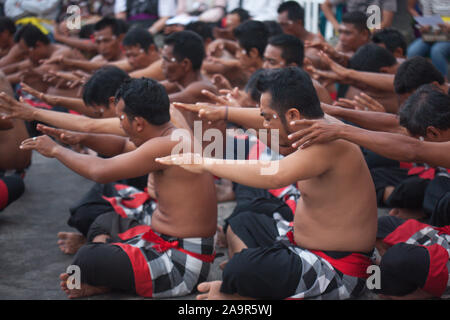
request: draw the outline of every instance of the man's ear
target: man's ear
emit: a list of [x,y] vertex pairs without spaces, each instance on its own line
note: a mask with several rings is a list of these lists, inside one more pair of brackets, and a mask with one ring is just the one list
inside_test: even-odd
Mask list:
[[249,53],[249,57],[253,59],[257,58],[258,56],[259,58],[259,52],[257,48],[251,48]]
[[135,127],[136,131],[140,133],[141,132],[143,131],[145,127],[146,121],[144,118],[140,117],[135,117],[133,122]]
[[428,128],[427,126],[426,132],[427,140],[432,141],[439,141],[441,134],[440,130],[436,128],[433,126],[429,126]]
[[397,58],[403,58],[405,57],[405,53],[403,49],[400,47],[398,47],[394,50],[393,55]]
[[115,103],[115,98],[116,97],[112,96],[108,98],[108,107],[109,109],[113,109],[114,108],[116,104]]
[[184,58],[182,62],[181,61],[183,69],[186,72],[190,71],[188,70],[193,70],[192,63],[188,58]]
[[288,125],[288,127],[291,121],[301,120],[302,118],[302,117],[299,111],[295,108],[290,108],[285,114],[285,118]]

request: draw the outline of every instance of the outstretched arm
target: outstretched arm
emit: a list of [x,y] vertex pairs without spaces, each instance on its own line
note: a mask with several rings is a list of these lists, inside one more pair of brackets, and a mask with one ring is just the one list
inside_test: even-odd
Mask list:
[[98,183],[108,183],[123,179],[132,178],[144,175],[150,172],[160,170],[164,168],[162,164],[155,162],[154,159],[163,155],[170,154],[173,144],[168,143],[167,139],[152,139],[137,149],[111,158],[105,159],[90,155],[80,154],[69,149],[63,147],[55,142],[48,136],[44,135],[23,141],[20,148],[24,150],[35,150],[47,157],[56,158],[70,169],[82,176]]
[[100,133],[113,134],[121,136],[126,136],[125,132],[120,127],[120,121],[117,117],[101,119],[93,119],[88,117],[37,108],[28,105],[28,104],[17,101],[5,93],[0,93],[0,110],[4,111],[8,114],[2,118],[7,119],[16,118],[28,121],[37,120],[56,127],[74,131],[96,133]]
[[274,189],[284,187],[302,180],[306,180],[320,175],[326,171],[329,167],[329,161],[324,148],[321,146],[298,151],[278,161],[263,162],[254,160],[227,160],[208,158],[195,157],[191,154],[177,155],[169,156],[155,160],[166,165],[178,165],[189,171],[196,173],[200,173],[206,171],[216,176],[227,179],[245,185],[256,188],[269,189]]
[[293,147],[299,147],[304,149],[313,144],[328,142],[337,139],[344,139],[357,144],[385,157],[399,161],[427,163],[432,166],[450,167],[450,142],[440,143],[425,142],[414,138],[399,134],[370,131],[339,122],[334,122],[326,120],[300,120],[295,123],[301,127],[309,126],[290,135],[290,139],[294,142]]

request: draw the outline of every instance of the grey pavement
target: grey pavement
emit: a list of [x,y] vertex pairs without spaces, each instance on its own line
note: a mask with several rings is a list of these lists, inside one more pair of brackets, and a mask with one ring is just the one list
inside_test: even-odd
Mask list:
[[[35,299],[42,300],[63,300],[68,299],[59,286],[59,274],[65,272],[72,261],[72,256],[65,255],[59,249],[57,243],[57,232],[62,231],[77,231],[66,224],[69,217],[69,207],[77,201],[89,190],[94,183],[74,173],[54,159],[48,159],[34,152],[32,165],[27,172],[25,179],[26,190],[23,196],[0,213],[0,300],[16,299],[21,300]],[[144,299],[138,296],[118,293],[109,293],[103,295],[85,298],[91,300],[120,299]],[[216,259],[208,280],[220,280],[222,273],[218,265],[225,260],[227,256],[223,255]],[[234,202],[219,204],[219,223],[234,209]],[[195,299],[195,295],[175,299],[178,300],[188,300]],[[225,255],[225,250],[218,248],[217,253]],[[372,299],[375,297],[369,294],[362,299]],[[382,209],[379,214],[387,214]]]

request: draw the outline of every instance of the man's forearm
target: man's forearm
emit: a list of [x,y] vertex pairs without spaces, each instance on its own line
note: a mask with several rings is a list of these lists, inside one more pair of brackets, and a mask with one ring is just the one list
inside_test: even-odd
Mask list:
[[366,72],[362,72],[351,69],[349,69],[347,73],[347,77],[352,81],[351,84],[357,86],[361,83],[378,89],[384,91],[394,92],[394,75],[389,74]]
[[354,124],[369,130],[378,131],[382,131],[394,133],[405,133],[405,129],[399,125],[399,121],[397,116],[392,114],[379,112],[355,110],[332,106],[327,106],[323,108],[326,113],[337,118],[341,118]]
[[110,157],[118,155],[125,152],[125,146],[127,142],[126,138],[115,135],[103,134],[79,133],[82,135],[81,144],[95,151],[104,156]]
[[82,99],[77,98],[63,97],[65,96],[48,95],[46,94],[44,98],[45,101],[51,105],[57,106],[56,105],[65,107],[69,109],[80,113],[89,117],[98,117],[98,115],[93,108],[90,108],[85,105]]
[[[224,110],[224,119],[230,122],[234,123],[247,129],[254,129],[256,130],[261,129],[265,129],[263,124],[264,120],[260,113],[259,108],[248,108],[228,107],[228,111]],[[221,107],[224,108],[226,107]]]
[[71,67],[77,68],[90,72],[97,70],[106,65],[106,62],[100,61],[95,62],[91,61],[82,60],[70,59],[64,58],[64,65]]

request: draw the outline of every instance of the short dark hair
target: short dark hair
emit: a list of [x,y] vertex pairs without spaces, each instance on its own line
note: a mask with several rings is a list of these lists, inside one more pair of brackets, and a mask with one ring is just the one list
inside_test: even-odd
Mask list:
[[286,34],[280,34],[269,38],[268,43],[273,46],[281,48],[282,52],[281,56],[285,60],[287,64],[295,63],[299,67],[303,67],[304,51],[304,45],[302,41],[294,36]]
[[129,75],[124,71],[114,66],[106,66],[97,70],[89,79],[83,87],[83,96],[82,96],[84,103],[88,106],[103,106],[107,108],[109,107],[109,97],[115,97],[117,91],[125,80],[129,79]]
[[397,61],[393,54],[386,49],[377,45],[373,43],[369,43],[360,47],[351,58],[349,61],[349,67],[355,70],[369,72],[380,72],[380,68],[385,67],[389,67],[395,65]]
[[11,33],[13,36],[16,31],[16,27],[13,20],[11,18],[7,17],[0,17],[0,33],[1,33],[6,30],[9,31],[10,35]]
[[114,35],[119,36],[122,34],[126,33],[128,29],[128,26],[126,22],[122,19],[117,19],[112,17],[106,16],[108,17],[104,17],[96,23],[95,22],[94,29],[95,31],[99,31],[104,29],[108,27],[110,27]]
[[134,27],[129,30],[124,37],[122,42],[123,46],[134,46],[139,45],[146,52],[148,52],[148,49],[150,45],[154,44],[154,40],[152,35],[151,34],[147,29],[139,27]]
[[314,119],[323,117],[324,113],[320,106],[320,102],[310,76],[303,70],[297,67],[287,67],[287,68],[267,70],[258,78],[257,89],[262,93],[269,92],[272,97],[270,107],[280,115],[282,121],[285,123],[284,115],[286,111],[292,108],[296,108],[302,116],[308,119]]
[[259,21],[250,20],[241,24],[236,28],[234,30],[234,35],[238,41],[241,47],[247,51],[247,54],[249,54],[251,49],[255,48],[258,50],[260,57],[263,57],[265,48],[267,44],[268,38],[268,31],[264,23]]
[[281,34],[283,34],[283,31],[281,26],[277,21],[269,20],[265,20],[267,21],[263,21],[268,31],[270,37]]
[[46,45],[50,44],[50,40],[40,29],[35,26],[31,24],[27,24],[18,30],[15,35],[15,42],[19,42],[22,38],[23,39],[26,45],[33,48],[35,47],[38,41]]
[[395,76],[394,80],[394,84],[395,92],[399,94],[411,93],[422,85],[431,83],[435,81],[442,85],[445,81],[444,76],[439,72],[433,64],[423,57],[413,57],[403,62],[399,67]]
[[357,11],[353,11],[351,12],[346,12],[342,17],[342,23],[345,23],[354,25],[356,29],[360,31],[360,32],[365,31],[367,31],[370,35],[370,31],[367,26],[367,16],[365,13]]
[[258,89],[257,86],[259,78],[260,78],[265,71],[265,69],[258,69],[251,75],[244,89],[245,92],[249,94],[253,101],[259,102],[260,101],[261,93]]
[[286,11],[288,12],[288,19],[292,21],[297,21],[299,20],[304,21],[305,14],[305,10],[304,9],[298,2],[294,1],[286,1],[281,4],[278,8],[277,13],[280,14]]
[[240,19],[240,23],[242,23],[250,19],[250,15],[248,11],[242,8],[237,8],[227,13],[230,14],[236,14],[238,15]]
[[214,40],[213,29],[211,25],[211,24],[201,21],[194,21],[196,22],[192,22],[187,25],[186,24],[185,30],[194,32],[201,36],[204,41],[208,39]]
[[202,39],[199,35],[194,32],[190,31],[180,31],[172,34],[167,37],[164,41],[165,45],[173,45],[173,54],[178,60],[182,60],[186,58],[191,61],[193,70],[198,70],[201,68],[205,54],[204,44]]
[[134,119],[136,117],[143,117],[149,124],[156,125],[162,125],[170,121],[170,103],[169,98],[165,89],[158,81],[148,78],[144,78],[136,79],[132,78],[124,81],[120,87],[116,95],[116,103],[121,99],[123,99],[125,104],[124,112],[130,119]]
[[450,129],[450,96],[442,92],[433,85],[427,84],[420,87],[415,93],[410,96],[402,106],[399,112],[400,124],[408,130],[413,135],[418,135],[425,136],[428,127],[431,126],[441,130],[445,130]]
[[403,50],[403,54],[406,54],[407,50],[407,43],[405,38],[402,33],[395,29],[391,28],[387,28],[372,34],[372,42],[378,44],[384,44],[387,50],[389,50],[393,54],[397,48],[401,48]]
[[82,26],[78,35],[79,38],[84,39],[90,39],[94,32],[94,24],[87,24]]

